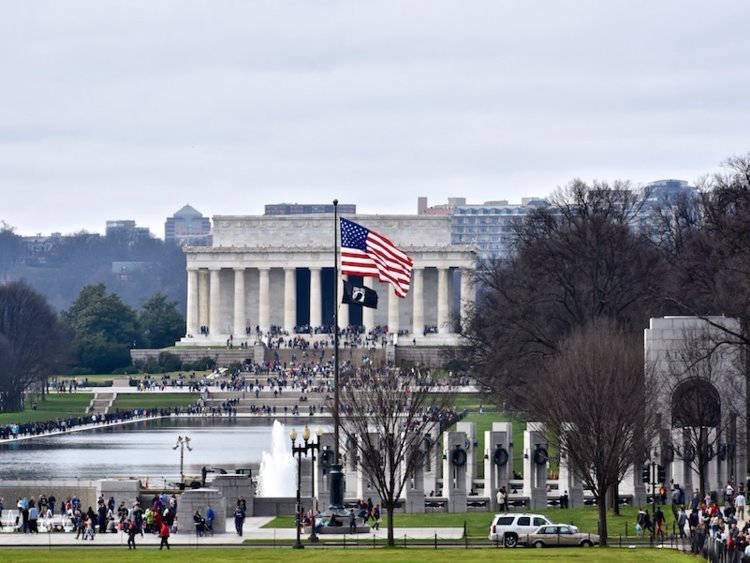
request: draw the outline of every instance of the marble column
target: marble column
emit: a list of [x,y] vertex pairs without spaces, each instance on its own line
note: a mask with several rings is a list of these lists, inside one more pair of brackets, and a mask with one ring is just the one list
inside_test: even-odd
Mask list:
[[297,325],[296,312],[296,268],[285,268],[284,271],[285,276],[284,281],[284,328],[292,335],[294,331],[294,327]]
[[236,338],[244,338],[246,335],[246,329],[247,325],[246,321],[245,294],[245,268],[234,268],[234,311],[233,336]]
[[399,329],[399,301],[401,298],[396,295],[393,287],[389,283],[388,290],[388,333],[397,336]]
[[258,308],[259,314],[259,320],[258,324],[261,331],[266,332],[270,329],[270,277],[270,268],[259,268],[259,304]]
[[209,271],[206,269],[200,269],[198,272],[198,285],[199,317],[198,321],[200,326],[209,326]]
[[310,325],[313,327],[318,327],[322,325],[322,304],[321,281],[321,268],[310,268]]
[[209,328],[209,333],[211,337],[215,337],[221,334],[220,301],[220,268],[210,268],[210,281]]
[[187,300],[186,317],[187,335],[195,336],[200,333],[199,312],[198,270],[194,268],[187,269]]
[[343,288],[344,281],[348,280],[348,275],[341,275],[338,284],[338,326],[342,329],[349,327],[349,304],[342,304]]
[[472,277],[472,271],[467,268],[462,268],[460,272],[460,291],[461,303],[460,310],[461,328],[462,334],[467,328],[468,314],[473,308],[476,297],[476,289]]
[[414,336],[422,336],[424,332],[424,300],[423,295],[424,269],[420,268],[414,268],[412,272],[413,311],[412,318],[412,332]]
[[[375,315],[376,309],[371,308],[367,307],[362,308],[363,314],[362,312],[363,325],[366,333],[375,328]],[[363,281],[365,287],[372,289],[374,288],[375,278],[367,276],[369,277],[364,277]]]
[[450,272],[450,268],[438,268],[438,291],[437,306],[438,312],[437,317],[438,333],[450,333],[451,329],[449,321],[449,282],[448,277]]

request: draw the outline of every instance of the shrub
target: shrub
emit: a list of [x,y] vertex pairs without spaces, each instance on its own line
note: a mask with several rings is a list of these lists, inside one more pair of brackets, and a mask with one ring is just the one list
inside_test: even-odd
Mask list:
[[160,352],[158,356],[158,364],[163,372],[168,372],[179,371],[182,367],[182,362],[179,356],[173,353],[167,352]]

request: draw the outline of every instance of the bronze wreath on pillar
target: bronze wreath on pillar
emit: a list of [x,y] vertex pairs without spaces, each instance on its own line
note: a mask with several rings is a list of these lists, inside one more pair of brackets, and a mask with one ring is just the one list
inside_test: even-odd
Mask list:
[[493,455],[493,461],[497,466],[501,467],[507,464],[509,459],[509,455],[507,451],[503,446],[498,444],[498,445]]
[[457,467],[461,467],[465,465],[467,460],[467,455],[465,450],[460,447],[460,445],[456,445],[456,447],[451,453],[451,463]]

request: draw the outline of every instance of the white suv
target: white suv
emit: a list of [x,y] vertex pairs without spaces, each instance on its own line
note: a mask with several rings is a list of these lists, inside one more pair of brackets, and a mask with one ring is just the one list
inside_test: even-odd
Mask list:
[[539,527],[552,524],[545,516],[539,514],[521,513],[503,513],[495,515],[490,526],[489,541],[502,541],[506,547],[516,547],[519,542],[519,536],[535,532]]

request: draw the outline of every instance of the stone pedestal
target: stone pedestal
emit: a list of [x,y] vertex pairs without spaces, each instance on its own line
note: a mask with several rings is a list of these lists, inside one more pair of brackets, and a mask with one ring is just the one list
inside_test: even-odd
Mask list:
[[534,456],[537,446],[548,449],[548,445],[545,438],[542,423],[536,422],[528,422],[527,428],[524,432],[524,460],[523,493],[529,500],[529,508],[533,509],[546,508],[547,504],[546,500],[547,494],[546,488],[547,484],[547,474],[548,462],[543,464],[535,463]]
[[141,481],[132,479],[110,480],[105,479],[97,481],[96,492],[97,497],[102,496],[107,502],[110,497],[114,497],[117,506],[119,506],[120,502],[124,501],[126,507],[130,508],[138,499],[141,487]]
[[466,512],[467,504],[466,476],[467,462],[457,466],[454,462],[454,451],[459,450],[465,452],[466,433],[462,432],[445,432],[443,435],[444,442],[443,479],[443,496],[447,498],[449,512]]
[[210,505],[216,514],[216,518],[214,522],[214,533],[224,533],[226,530],[226,519],[220,516],[227,513],[226,500],[217,489],[208,488],[186,490],[180,494],[178,500],[177,517],[178,531],[182,534],[196,533],[193,518],[195,511],[198,510],[201,515],[205,517],[206,509]]
[[433,428],[430,433],[430,445],[429,450],[426,455],[426,462],[423,475],[424,485],[424,489],[426,496],[433,492],[433,496],[437,495],[439,474],[440,474],[441,462],[438,439],[438,428]]
[[[513,457],[512,432],[512,422],[493,422],[491,431],[485,431],[484,474],[484,496],[489,497],[491,510],[497,510],[497,491],[503,486],[509,494],[509,481],[512,476]],[[497,454],[498,446],[507,453],[507,461],[501,465],[497,464],[504,456]]]
[[468,443],[465,444],[467,453],[466,482],[466,488],[467,494],[470,494],[473,487],[473,481],[477,478],[476,463],[476,450],[475,445],[477,441],[476,438],[476,424],[473,422],[458,422],[456,426],[457,431],[466,433]]
[[[220,474],[214,476],[209,483],[211,488],[218,490],[225,500],[225,517],[233,516],[237,501],[240,497],[244,497],[247,505],[247,516],[252,516],[254,513],[253,501],[254,503],[254,493],[249,476],[234,474]],[[214,506],[214,510],[218,515],[218,512]]]

